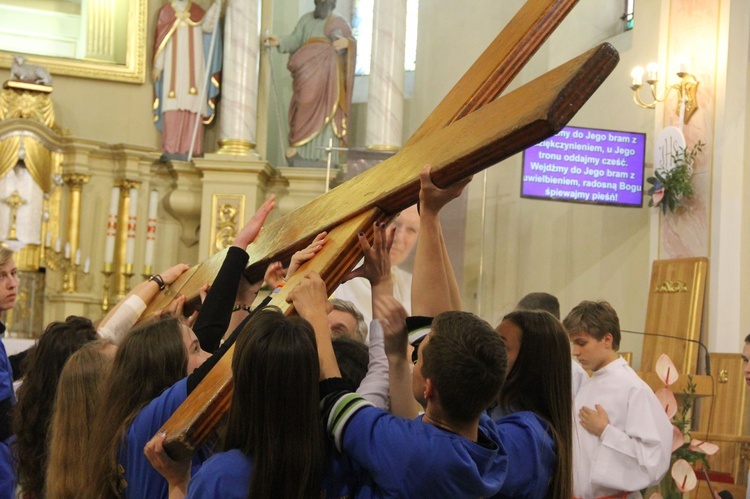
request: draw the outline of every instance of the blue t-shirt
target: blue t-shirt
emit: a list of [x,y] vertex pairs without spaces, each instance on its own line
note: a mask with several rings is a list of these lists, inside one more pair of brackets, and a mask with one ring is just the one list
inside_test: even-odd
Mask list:
[[378,408],[369,405],[352,393],[339,399],[328,414],[328,429],[345,457],[351,461],[355,471],[364,470],[363,480],[359,485],[357,497],[488,497],[498,493],[506,479],[509,459],[494,422],[484,414],[479,421],[479,441],[475,442],[458,435],[422,421],[422,417],[411,420],[396,417]]
[[[187,499],[197,498],[245,499],[248,494],[252,473],[252,458],[246,455],[240,449],[234,449],[229,451],[216,454],[203,463],[200,470],[190,480]],[[327,468],[323,475],[321,497],[335,499],[354,497],[353,489],[346,479],[332,480],[333,476],[349,477],[352,475],[341,475],[349,469],[341,469],[342,461],[334,458],[327,463]]]
[[[0,442],[0,499],[11,499],[15,497],[16,481],[16,476],[13,467],[13,462],[9,446],[12,436]],[[15,397],[13,389],[13,375],[12,368],[5,349],[4,344],[0,340],[0,402],[10,401],[11,405],[15,404]],[[0,333],[5,330],[5,326],[0,323]],[[4,413],[2,417],[8,417]],[[9,423],[9,421],[5,421],[4,424]]]
[[495,498],[536,498],[545,497],[551,480],[556,470],[557,457],[554,438],[547,431],[548,424],[540,417],[531,411],[522,411],[507,415],[496,420],[498,435],[511,459],[508,462],[508,471],[506,479]]
[[[168,483],[152,466],[144,454],[143,450],[146,444],[172,415],[187,397],[187,378],[183,378],[158,396],[142,409],[135,418],[126,431],[125,445],[119,448],[119,463],[125,469],[122,473],[124,484],[123,497],[134,499],[147,498],[152,499],[168,497]],[[203,446],[193,454],[191,475],[196,473],[210,454],[210,450]]]

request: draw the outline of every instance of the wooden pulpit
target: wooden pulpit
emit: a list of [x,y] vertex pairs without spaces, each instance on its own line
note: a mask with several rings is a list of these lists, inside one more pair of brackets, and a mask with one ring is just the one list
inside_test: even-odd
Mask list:
[[[371,236],[373,222],[390,220],[401,210],[417,202],[420,171],[425,164],[431,164],[433,182],[440,187],[446,187],[505,159],[561,130],[609,75],[620,58],[610,44],[602,44],[506,95],[498,97],[573,7],[577,0],[529,0],[397,154],[263,229],[256,241],[247,248],[250,258],[246,273],[252,279],[259,279],[270,262],[289,259],[294,252],[304,247],[321,231],[329,230],[329,243],[273,296],[272,303],[290,314],[294,311],[285,301],[287,295],[309,270],[318,270],[331,293],[360,257],[357,234],[360,230]],[[200,445],[228,410],[232,390],[231,363],[232,349],[193,392],[163,428],[168,432],[165,447],[174,459],[184,458]],[[213,281],[225,254],[220,252],[182,276],[171,288],[170,294],[160,297],[145,313],[145,317],[164,306],[178,294],[193,296],[204,283]]]

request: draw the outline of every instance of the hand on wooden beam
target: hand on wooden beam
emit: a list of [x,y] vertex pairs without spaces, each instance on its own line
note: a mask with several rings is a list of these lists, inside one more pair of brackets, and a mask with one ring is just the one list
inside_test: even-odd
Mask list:
[[144,453],[147,458],[156,471],[167,481],[169,488],[169,499],[176,499],[186,497],[190,474],[192,459],[189,457],[180,461],[174,461],[167,454],[163,446],[166,435],[165,430],[161,430],[144,446]]
[[327,316],[333,306],[329,301],[325,283],[319,274],[313,270],[306,274],[304,278],[289,294],[287,302],[292,303],[298,315],[308,321],[312,325],[315,332],[320,366],[320,380],[341,376],[331,342],[331,334]]
[[420,216],[427,215],[437,215],[444,206],[461,195],[464,189],[473,180],[473,174],[444,189],[439,188],[432,182],[431,175],[431,165],[425,165],[419,175],[420,181],[419,204]]

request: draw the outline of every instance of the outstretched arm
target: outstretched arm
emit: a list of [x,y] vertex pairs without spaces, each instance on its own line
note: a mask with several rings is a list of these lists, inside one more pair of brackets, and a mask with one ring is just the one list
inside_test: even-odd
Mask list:
[[[152,300],[159,294],[160,286],[156,281],[146,280],[136,286],[121,300],[114,306],[100,322],[97,331],[102,338],[109,338],[118,343],[121,339],[133,326]],[[190,267],[185,264],[179,264],[165,270],[158,275],[166,285],[170,285],[178,279]]]
[[381,296],[374,300],[373,308],[383,332],[385,347],[385,353],[388,359],[389,373],[389,387],[391,403],[391,413],[396,416],[407,418],[415,418],[419,412],[419,405],[413,395],[410,364],[407,358],[408,340],[408,333],[406,327],[406,311],[400,303],[392,296]]
[[246,252],[247,246],[255,240],[267,217],[275,205],[275,196],[270,196],[261,206],[251,218],[243,229],[239,231],[235,238],[233,246],[229,248],[223,264],[213,284],[209,290],[194,327],[194,331],[203,349],[212,353],[218,348],[221,340],[228,328],[230,322],[235,299],[243,270],[249,258]]
[[421,219],[414,264],[412,287],[412,315],[433,316],[448,310],[460,310],[461,306],[459,290],[447,252],[440,223],[439,212],[447,203],[460,195],[466,185],[471,181],[470,177],[446,189],[441,189],[433,184],[430,175],[430,166],[426,165],[420,174],[420,213]]
[[305,277],[289,294],[287,301],[292,302],[299,316],[307,320],[313,327],[316,339],[320,366],[320,379],[337,378],[341,376],[332,345],[330,329],[327,316],[330,310],[331,305],[327,298],[326,286],[319,274],[311,270]]

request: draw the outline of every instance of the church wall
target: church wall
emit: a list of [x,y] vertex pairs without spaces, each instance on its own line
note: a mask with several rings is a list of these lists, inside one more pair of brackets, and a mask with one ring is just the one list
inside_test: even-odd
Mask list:
[[[478,175],[469,188],[466,255],[463,290],[465,305],[493,323],[510,310],[521,296],[532,291],[547,291],[559,296],[563,315],[583,299],[608,299],[618,311],[623,329],[643,330],[650,272],[649,247],[649,208],[626,208],[593,206],[520,199],[521,156],[517,155],[487,171],[486,225],[481,228],[482,194],[482,174]],[[582,0],[519,76],[514,86],[528,81],[603,41],[611,42],[620,51],[621,62],[610,77],[570,124],[578,126],[653,133],[654,112],[634,107],[629,86],[631,67],[656,59],[659,9],[648,2],[639,2],[635,30],[613,36],[622,3]],[[411,133],[522,5],[522,1],[504,2],[482,1],[472,4],[472,9],[455,9],[455,3],[440,0],[420,4],[420,27],[415,94],[407,109],[405,136]],[[641,337],[625,338],[622,350],[639,350]],[[484,247],[483,276],[480,284],[478,255]],[[646,157],[649,169],[651,152],[649,146]]]

